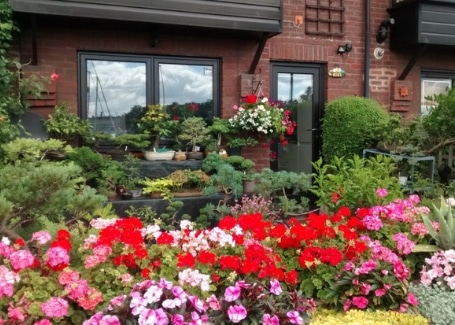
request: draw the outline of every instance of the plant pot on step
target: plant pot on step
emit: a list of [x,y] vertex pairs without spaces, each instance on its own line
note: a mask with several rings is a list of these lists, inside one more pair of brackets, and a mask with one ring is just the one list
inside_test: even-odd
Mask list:
[[187,158],[189,159],[198,160],[202,160],[204,157],[204,153],[202,152],[197,152],[189,151],[191,152],[187,152]]
[[254,193],[256,183],[255,180],[244,180],[242,181],[243,185],[243,193],[248,194]]
[[129,191],[132,195],[133,198],[136,198],[141,196],[142,194],[142,189],[140,188],[136,188],[138,189],[132,189]]
[[163,152],[155,151],[144,151],[144,155],[145,159],[151,161],[168,160],[172,160],[174,156],[175,152],[176,151],[161,151]]

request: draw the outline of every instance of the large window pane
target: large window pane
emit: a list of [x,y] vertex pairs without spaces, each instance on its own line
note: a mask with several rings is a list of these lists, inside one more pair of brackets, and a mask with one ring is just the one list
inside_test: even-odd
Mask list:
[[159,85],[159,101],[172,116],[175,120],[181,120],[191,116],[202,117],[208,122],[212,121],[214,114],[214,69],[212,65],[196,64],[164,63],[158,63],[159,77],[158,81]]
[[137,116],[142,114],[143,109],[146,105],[146,64],[142,62],[114,61],[92,60],[86,60],[87,82],[87,118],[91,121],[94,128],[97,131],[108,133],[114,136],[126,133],[136,133],[137,123]]

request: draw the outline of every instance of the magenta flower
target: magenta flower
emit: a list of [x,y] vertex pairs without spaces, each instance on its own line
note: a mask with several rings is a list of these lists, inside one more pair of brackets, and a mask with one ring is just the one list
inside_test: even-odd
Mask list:
[[368,299],[364,297],[360,297],[356,296],[358,297],[353,297],[352,302],[352,304],[356,307],[360,309],[365,309],[368,305]]
[[20,280],[20,276],[3,265],[0,265],[0,299],[4,296],[10,297],[13,295],[14,291],[14,283],[19,282]]
[[298,324],[299,325],[303,324],[303,319],[297,311],[290,311],[286,314],[289,319],[290,323],[294,324]]
[[119,325],[121,324],[117,316],[107,315],[106,315],[101,319],[100,324],[107,325]]
[[49,320],[45,319],[43,319],[39,321],[34,323],[34,325],[52,325],[52,324]]
[[239,305],[234,305],[236,306],[230,306],[228,309],[228,316],[230,320],[234,323],[238,323],[244,319],[245,319],[247,315],[247,311],[246,310],[243,306]]
[[184,325],[184,317],[181,315],[177,314],[172,316],[171,321],[173,325]]
[[268,314],[264,314],[262,319],[263,323],[263,325],[279,325],[279,318],[275,315],[271,316]]
[[378,196],[378,197],[382,198],[387,196],[388,194],[388,193],[387,189],[383,188],[378,188],[376,192]]
[[52,247],[47,251],[46,258],[47,256],[46,262],[52,267],[62,264],[68,264],[70,259],[68,252],[63,248],[58,246],[56,247]]
[[414,294],[413,293],[409,293],[407,297],[407,302],[413,306],[417,306],[418,304],[418,302]]
[[236,300],[240,297],[241,289],[240,287],[235,286],[228,286],[230,287],[226,288],[224,295],[226,301],[231,302]]
[[279,281],[275,279],[270,281],[271,289],[270,287],[270,292],[276,295],[280,295],[282,293],[282,289]]
[[41,304],[41,310],[42,310],[46,317],[57,317],[55,318],[63,317],[68,315],[68,303],[65,299],[58,297],[52,297],[46,302]]

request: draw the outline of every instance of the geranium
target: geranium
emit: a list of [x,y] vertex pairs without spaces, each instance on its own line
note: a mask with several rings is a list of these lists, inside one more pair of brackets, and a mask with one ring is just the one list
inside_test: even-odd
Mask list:
[[429,286],[433,284],[455,291],[455,250],[451,249],[452,250],[441,251],[437,252],[430,257],[425,259],[425,265],[420,273],[420,280],[424,285]]
[[234,105],[234,109],[237,113],[229,119],[230,125],[240,131],[244,131],[266,135],[269,138],[277,137],[284,146],[288,143],[286,136],[291,136],[294,132],[297,124],[292,120],[290,111],[280,107],[280,102],[271,102],[268,98],[264,97],[260,98],[255,95],[249,95],[244,98],[244,102],[239,105]]

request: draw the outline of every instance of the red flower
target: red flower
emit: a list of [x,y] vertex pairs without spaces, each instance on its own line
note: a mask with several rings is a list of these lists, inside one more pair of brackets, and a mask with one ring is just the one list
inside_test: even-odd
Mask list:
[[194,256],[190,253],[182,253],[177,256],[177,267],[186,267],[191,268],[195,266],[196,262]]
[[61,239],[70,240],[71,236],[71,235],[68,231],[64,229],[60,229],[59,231],[58,229],[57,235],[57,239],[59,240]]
[[331,193],[332,198],[331,201],[332,203],[336,203],[341,197],[338,193],[332,192],[334,193]]
[[60,247],[66,250],[66,251],[70,251],[72,247],[71,243],[69,240],[63,239],[57,239],[51,243],[50,247]]
[[287,284],[292,285],[297,285],[299,282],[298,276],[298,272],[295,270],[290,270],[284,274],[284,279]]
[[142,278],[147,279],[148,279],[150,274],[150,270],[147,268],[145,268],[141,270],[141,274]]
[[214,264],[216,260],[216,256],[214,253],[207,251],[201,251],[198,255],[198,259],[200,263],[205,264]]
[[166,232],[164,232],[160,234],[160,236],[156,239],[158,245],[162,245],[171,244],[174,242],[174,237],[168,233]]
[[214,273],[213,275],[212,273],[212,279],[214,283],[217,283],[219,281],[220,277],[219,275]]
[[20,246],[18,247],[23,247],[25,245],[25,241],[21,238],[17,238],[15,241],[15,245]]
[[329,247],[324,250],[321,254],[320,258],[321,262],[335,266],[343,260],[343,256],[340,251],[336,248],[332,247]]
[[234,217],[230,216],[225,216],[219,221],[218,226],[219,228],[225,230],[229,230],[233,228],[236,224],[236,220]]
[[257,96],[252,94],[247,96],[246,96],[244,100],[245,103],[250,104],[255,104],[257,101]]
[[218,262],[222,270],[229,269],[236,271],[237,270],[240,268],[241,262],[240,257],[236,256],[226,255],[225,256],[221,256],[218,260]]

